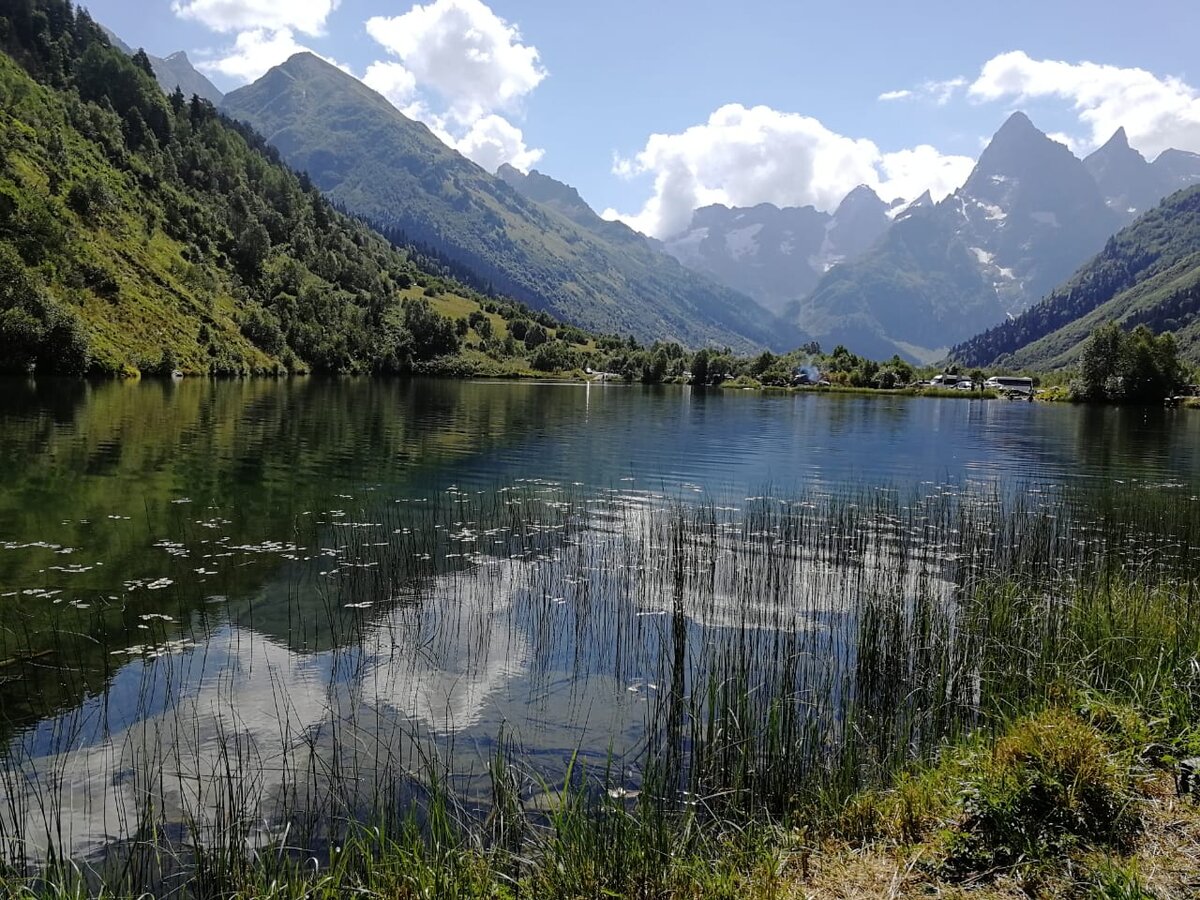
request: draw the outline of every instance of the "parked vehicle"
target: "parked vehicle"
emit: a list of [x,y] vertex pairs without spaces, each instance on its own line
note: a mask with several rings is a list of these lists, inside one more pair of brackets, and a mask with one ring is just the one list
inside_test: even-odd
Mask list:
[[954,388],[960,383],[960,376],[956,374],[943,373],[933,377],[929,382],[930,386],[948,388]]

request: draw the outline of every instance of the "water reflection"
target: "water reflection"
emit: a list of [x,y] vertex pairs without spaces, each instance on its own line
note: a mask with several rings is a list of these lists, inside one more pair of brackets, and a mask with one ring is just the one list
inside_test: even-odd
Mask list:
[[[764,650],[758,663],[821,716],[830,742],[849,697],[886,711],[911,702],[861,664],[858,629],[863,605],[919,595],[930,617],[950,621],[959,554],[955,527],[932,528],[898,498],[994,497],[996,486],[1116,480],[1198,487],[1194,461],[1200,418],[1189,411],[1126,411],[951,400],[705,393],[659,387],[308,380],[280,382],[17,385],[0,399],[0,604],[0,734],[11,750],[9,822],[37,848],[53,838],[85,853],[132,836],[147,792],[160,797],[166,822],[220,831],[233,815],[252,818],[265,841],[279,823],[278,808],[326,810],[330,772],[354,774],[338,781],[343,809],[366,803],[383,774],[417,791],[432,758],[469,793],[485,794],[486,760],[508,729],[549,779],[577,749],[630,767],[670,723],[668,715],[722,666],[727,641]],[[818,516],[819,498],[849,489],[860,493],[832,525]],[[710,516],[676,529],[668,512],[679,499],[705,503]],[[979,685],[963,681],[938,701],[969,710]],[[887,607],[882,614],[903,634],[906,611]],[[757,498],[767,484],[773,497],[803,496],[794,506]]]

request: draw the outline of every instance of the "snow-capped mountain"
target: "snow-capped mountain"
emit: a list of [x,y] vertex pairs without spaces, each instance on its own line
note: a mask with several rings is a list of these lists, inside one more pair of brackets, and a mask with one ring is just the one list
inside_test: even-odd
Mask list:
[[1016,113],[997,131],[962,188],[935,205],[924,203],[901,214],[879,243],[857,261],[836,267],[823,278],[809,297],[794,308],[795,317],[822,343],[842,343],[877,356],[897,352],[917,360],[933,360],[949,346],[1020,312],[1067,277],[1099,249],[1124,220],[1107,205],[1094,178],[1068,148],[1044,135],[1023,113]]
[[934,359],[950,346],[1023,311],[1059,284],[1102,247],[1108,237],[1170,193],[1200,181],[1200,155],[1167,149],[1151,164],[1130,147],[1123,128],[1084,161],[1037,129],[1024,113],[1014,113],[992,138],[963,187],[936,204],[928,192],[910,203],[885,204],[867,186],[854,189],[832,215],[810,207],[782,209],[766,204],[750,208],[707,207],[696,211],[688,230],[665,241],[666,246],[683,264],[750,295],[772,310],[781,310],[824,344],[845,343],[856,351],[884,357],[896,352],[914,359]]
[[902,203],[889,207],[868,187],[862,185],[849,193],[832,215],[809,206],[782,208],[766,203],[750,208],[730,208],[719,204],[696,210],[687,230],[664,241],[664,247],[684,265],[747,294],[772,311],[778,311],[812,291],[824,273],[839,263],[855,259],[871,247],[892,222],[888,214],[903,207]]

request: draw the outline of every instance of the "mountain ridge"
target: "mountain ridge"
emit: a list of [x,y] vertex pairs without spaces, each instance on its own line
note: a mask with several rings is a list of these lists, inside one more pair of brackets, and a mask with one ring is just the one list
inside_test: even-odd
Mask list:
[[813,207],[779,207],[765,202],[752,207],[728,207],[717,204],[696,210],[687,230],[663,242],[668,252],[685,265],[755,298],[772,312],[783,312],[789,304],[806,295],[832,266],[863,254],[890,225],[889,208],[868,186],[861,185],[846,196],[833,213],[820,212]]
[[1016,112],[1005,121],[981,155],[963,186],[939,203],[903,211],[869,252],[828,272],[805,300],[792,307],[795,322],[818,340],[896,352],[916,362],[933,362],[950,347],[1021,311],[1068,276],[1118,229],[1120,220],[1105,203],[1093,178],[1068,148],[1044,135],[1024,113]]
[[[685,265],[752,296],[825,344],[841,343],[860,351],[889,355],[895,351],[915,362],[933,362],[950,347],[1026,310],[1068,278],[1118,230],[1177,189],[1200,182],[1200,154],[1166,149],[1151,163],[1129,145],[1125,128],[1118,128],[1106,143],[1082,159],[1038,129],[1026,113],[1017,111],[1001,124],[960,188],[936,204],[928,191],[909,203],[893,203],[865,243],[832,254],[830,241],[802,262],[780,253],[779,221],[793,216],[791,228],[812,246],[821,238],[820,231],[862,188],[849,192],[833,215],[807,207],[781,211],[769,205],[729,209],[716,205],[695,210],[688,229],[666,240],[666,247]],[[921,241],[934,241],[934,247],[920,249]],[[877,208],[870,215],[877,224],[881,218]],[[896,317],[896,309],[908,311],[908,317]]]
[[[178,86],[186,98],[196,95],[218,106],[224,95],[211,81],[193,66],[185,51],[174,51],[164,58],[147,53],[156,79],[164,92],[171,94]],[[99,25],[101,29],[115,48],[130,56],[134,55],[136,51],[109,28]]]
[[[0,32],[0,119],[5,125],[0,167],[0,370],[20,375],[283,374],[287,372],[491,374],[562,370],[603,351],[591,337],[503,299],[485,298],[450,279],[438,264],[393,246],[366,225],[338,211],[310,182],[287,167],[260,136],[222,116],[206,100],[165,94],[152,74],[112,43],[86,13],[61,0],[39,0],[48,15],[17,20]],[[523,341],[514,338],[518,321],[526,329]]]
[[575,217],[586,217],[585,209],[574,209],[575,218],[535,201],[443,144],[425,125],[405,117],[391,103],[353,77],[310,54],[297,54],[253,84],[226,95],[223,109],[261,131],[293,167],[306,172],[340,206],[448,254],[504,293],[592,330],[631,333],[645,340],[675,340],[685,345],[716,344],[747,350],[768,345],[779,349],[802,342],[799,329],[780,322],[751,299],[693,274],[643,239],[616,241],[595,222],[581,226]]
[[1200,184],[1175,193],[1108,240],[1104,249],[1040,302],[1018,317],[954,347],[951,356],[965,365],[1000,364],[1016,368],[1063,368],[1075,362],[1093,328],[1114,321],[1128,329],[1144,323],[1156,331],[1175,331],[1183,358],[1200,364]]

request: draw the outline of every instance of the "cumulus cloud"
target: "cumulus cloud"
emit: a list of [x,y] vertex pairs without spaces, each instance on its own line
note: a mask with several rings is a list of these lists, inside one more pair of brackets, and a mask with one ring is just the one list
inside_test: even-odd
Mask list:
[[175,0],[171,7],[177,15],[198,21],[214,31],[223,32],[293,29],[309,35],[320,34],[329,15],[338,7],[340,0],[288,0],[284,3],[277,0]]
[[920,196],[925,190],[929,190],[933,199],[939,200],[950,194],[964,183],[975,163],[970,157],[943,154],[931,145],[924,144],[913,148],[882,154],[877,165],[883,177],[875,188],[884,199],[891,200],[902,198],[911,200]]
[[416,77],[401,64],[393,62],[375,62],[369,66],[362,80],[368,86],[389,100],[394,105],[403,109],[414,100],[417,90]]
[[536,48],[524,44],[517,28],[499,17],[480,0],[435,0],[427,5],[416,5],[408,12],[396,17],[372,17],[366,24],[368,33],[390,53],[397,57],[422,85],[436,91],[449,105],[451,114],[465,122],[472,122],[496,110],[511,109],[546,77]]
[[1141,68],[1125,68],[1088,62],[1073,63],[1057,60],[1036,60],[1019,50],[998,55],[987,61],[968,90],[971,98],[980,101],[1023,101],[1036,98],[1057,98],[1071,102],[1081,122],[1090,132],[1090,147],[1102,144],[1119,127],[1125,127],[1131,143],[1151,158],[1169,147],[1200,152],[1200,92],[1177,77],[1159,76]]
[[543,150],[527,148],[522,131],[499,115],[491,114],[475,121],[468,132],[452,144],[458,151],[492,173],[503,163],[507,163],[523,171],[527,171],[541,159],[544,154]]
[[850,138],[832,131],[816,119],[763,106],[750,108],[732,103],[715,111],[706,122],[676,134],[654,134],[633,158],[615,160],[613,172],[626,177],[650,173],[654,179],[653,194],[637,214],[604,213],[608,218],[619,218],[642,232],[662,238],[686,229],[695,208],[713,203],[742,206],[768,202],[781,206],[810,205],[830,211],[858,184],[868,184],[885,199],[914,198],[927,189],[939,200],[963,182],[974,161],[964,157],[945,156],[929,145],[885,155],[871,140]]
[[505,162],[525,171],[544,155],[542,150],[527,147],[522,131],[506,115],[519,111],[522,101],[547,77],[536,48],[525,43],[517,27],[505,21],[480,0],[434,0],[395,17],[374,16],[365,23],[368,33],[396,60],[372,63],[363,80],[407,114],[426,123],[439,138],[491,172]]
[[275,31],[256,29],[239,33],[233,46],[222,51],[218,57],[197,61],[197,67],[208,73],[224,75],[244,83],[256,80],[271,68],[297,53],[307,50],[303,45],[297,43],[290,29],[285,28]]

